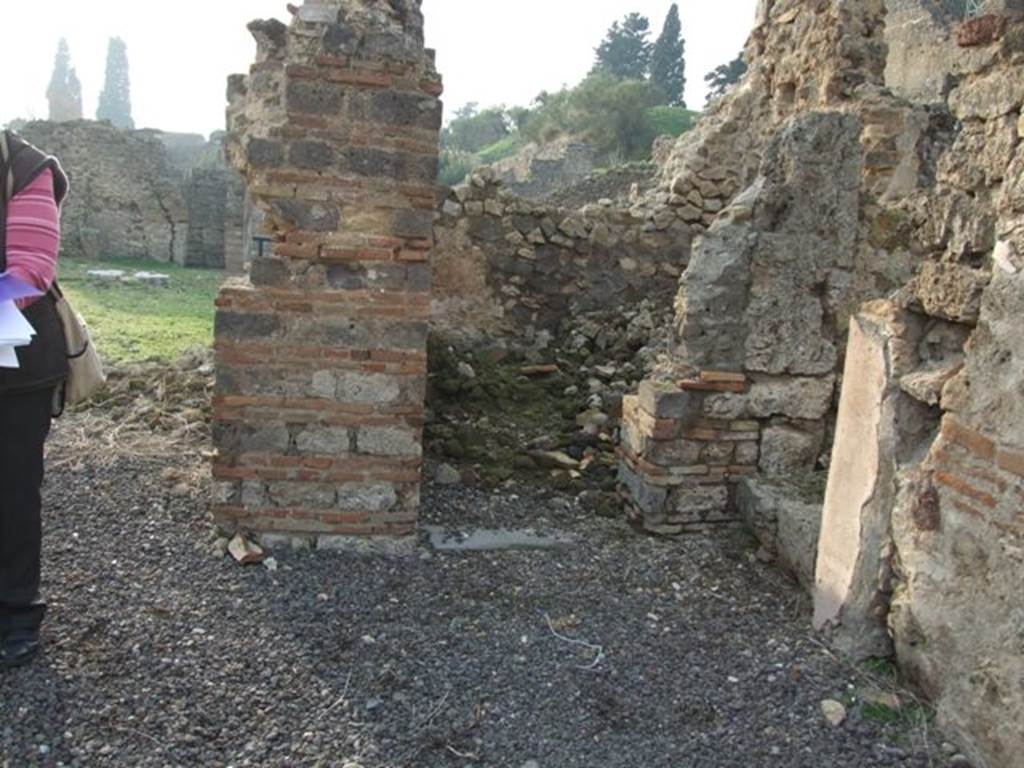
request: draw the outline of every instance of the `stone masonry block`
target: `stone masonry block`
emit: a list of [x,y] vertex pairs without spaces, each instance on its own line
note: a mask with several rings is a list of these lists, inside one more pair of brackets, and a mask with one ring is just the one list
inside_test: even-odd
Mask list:
[[319,141],[299,141],[291,145],[289,152],[289,161],[293,166],[306,170],[322,170],[327,168],[335,162],[336,150],[329,144]]
[[333,486],[319,483],[301,482],[275,482],[268,485],[268,496],[275,506],[286,508],[319,509],[329,509],[334,506],[337,497],[336,490]]
[[340,372],[337,378],[336,397],[345,402],[364,404],[375,404],[379,405],[393,403],[400,398],[402,389],[400,382],[395,376],[383,374],[371,374],[351,372]]
[[248,161],[255,168],[275,168],[280,166],[284,163],[285,155],[284,145],[280,142],[263,139],[253,139],[248,145],[247,149]]
[[672,519],[678,519],[696,522],[710,520],[723,516],[729,505],[729,495],[728,488],[724,485],[682,485],[672,490],[669,502],[672,513]]
[[296,446],[299,452],[318,455],[336,456],[348,454],[350,448],[350,436],[348,428],[335,427],[311,426],[300,432],[296,438]]
[[813,469],[822,447],[822,435],[811,433],[789,426],[782,425],[767,427],[762,434],[760,458],[760,468],[762,472],[771,475],[787,474],[795,471]]
[[384,483],[374,484],[346,484],[337,488],[337,505],[340,510],[363,511],[371,513],[383,513],[388,512],[395,508],[399,502],[398,493],[393,485]]
[[287,86],[286,95],[286,102],[288,110],[292,112],[321,115],[338,115],[342,111],[346,92],[346,88],[337,84],[325,82],[305,80],[290,80]]
[[640,407],[649,414],[659,419],[673,419],[684,420],[696,416],[700,411],[700,397],[695,393],[682,390],[670,383],[656,381],[648,379],[641,382],[638,393]]
[[417,457],[423,454],[419,436],[409,429],[402,429],[391,427],[366,427],[359,429],[356,440],[357,450],[362,453],[380,456]]
[[618,480],[628,501],[634,505],[646,518],[659,519],[663,516],[669,489],[651,484],[647,482],[625,462],[620,462]]

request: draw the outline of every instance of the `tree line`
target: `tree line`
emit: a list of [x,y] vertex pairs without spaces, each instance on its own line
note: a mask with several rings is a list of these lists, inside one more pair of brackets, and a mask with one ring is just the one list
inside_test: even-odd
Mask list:
[[[120,129],[134,129],[131,106],[129,68],[126,43],[120,38],[114,37],[109,40],[104,87],[100,95],[96,116],[97,120],[107,120]],[[82,85],[71,62],[70,49],[66,39],[60,39],[52,75],[46,93],[49,109],[49,119],[53,121],[67,121],[83,119]]]
[[[492,163],[516,153],[528,142],[546,144],[565,136],[577,137],[593,145],[601,161],[608,165],[649,158],[654,139],[660,135],[678,136],[693,126],[698,115],[685,107],[686,76],[685,42],[677,3],[672,3],[657,39],[652,40],[651,20],[635,11],[614,22],[595,49],[594,65],[586,78],[574,87],[540,92],[529,107],[493,107],[482,109],[475,102],[458,109],[443,130],[440,179],[445,184],[459,183],[474,166]],[[741,56],[704,77],[714,95],[719,95],[742,77],[745,67]]]

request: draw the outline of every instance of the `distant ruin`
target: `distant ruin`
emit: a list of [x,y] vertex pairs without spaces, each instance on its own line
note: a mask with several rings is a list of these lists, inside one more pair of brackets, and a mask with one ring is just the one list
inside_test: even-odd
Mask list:
[[165,133],[151,130],[121,130],[104,121],[75,120],[66,122],[34,121],[19,129],[26,139],[59,156],[69,171],[75,190],[62,211],[63,249],[66,256],[91,260],[129,258],[240,272],[251,245],[243,234],[244,186],[239,176],[225,167],[220,137],[209,141],[198,135]]

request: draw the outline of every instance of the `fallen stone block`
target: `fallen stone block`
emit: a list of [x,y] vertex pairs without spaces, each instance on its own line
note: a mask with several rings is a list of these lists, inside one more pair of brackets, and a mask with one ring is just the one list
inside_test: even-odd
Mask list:
[[122,270],[89,270],[85,273],[89,280],[99,283],[115,283],[120,282],[126,273]]
[[236,534],[229,543],[227,548],[228,552],[239,564],[246,565],[260,563],[265,559],[265,554],[262,548],[258,545],[250,541],[241,534]]

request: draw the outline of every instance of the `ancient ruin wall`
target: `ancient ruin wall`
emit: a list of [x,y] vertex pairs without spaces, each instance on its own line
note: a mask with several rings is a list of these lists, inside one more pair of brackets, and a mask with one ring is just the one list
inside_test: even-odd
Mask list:
[[88,259],[131,258],[175,263],[196,267],[223,268],[227,259],[241,253],[242,182],[236,173],[225,168],[221,140],[207,141],[200,135],[164,133],[150,130],[126,131],[112,127],[109,123],[82,120],[68,123],[32,122],[21,130],[26,139],[60,158],[69,174],[73,189],[62,209],[63,253],[70,257]]
[[[983,17],[955,29],[958,46],[947,111],[914,105],[882,90],[881,3],[836,2],[808,4],[765,3],[753,45],[753,78],[720,104],[701,132],[681,140],[665,168],[665,180],[677,193],[702,180],[721,162],[725,178],[749,184],[697,243],[678,299],[678,356],[624,405],[622,482],[638,520],[654,531],[673,532],[729,519],[728,478],[751,471],[799,473],[830,462],[831,475],[817,556],[816,623],[839,648],[858,657],[894,652],[901,666],[937,704],[941,722],[961,736],[978,766],[1011,767],[1021,753],[1024,716],[1021,552],[1024,463],[1021,414],[1022,206],[1020,199],[1024,34],[1012,15]],[[815,457],[816,449],[828,446],[829,412],[844,355],[848,353],[836,444],[831,456]],[[830,147],[849,146],[861,170],[847,169],[813,140],[816,134]],[[754,176],[730,149],[751,145],[761,168]],[[868,305],[849,323],[862,302],[895,294],[894,299]],[[775,399],[756,394],[768,379]],[[766,131],[751,115],[768,116]]]
[[501,336],[527,343],[542,331],[556,336],[570,319],[578,313],[632,307],[647,298],[669,308],[680,276],[688,261],[695,225],[678,217],[676,209],[662,204],[654,212],[625,210],[595,203],[578,210],[566,210],[533,202],[509,193],[489,168],[473,174],[469,183],[452,189],[442,200],[435,226],[437,246],[433,267],[434,289],[432,328],[445,336],[470,340]]
[[[884,65],[883,8],[879,3],[821,2],[763,2],[747,52],[752,68],[742,84],[722,100],[694,135],[681,138],[663,169],[663,179],[677,198],[686,191],[716,223],[697,243],[677,298],[677,351],[674,359],[624,405],[622,481],[635,519],[650,530],[669,533],[735,519],[731,486],[744,475],[814,469],[827,443],[828,424],[847,317],[863,299],[883,294],[908,276],[907,254],[875,253],[876,239],[859,233],[859,215],[870,196],[891,192],[905,174],[916,185],[916,172],[904,173],[902,145],[918,130],[910,110],[880,99]],[[828,122],[806,121],[798,116],[818,111],[833,114]],[[720,179],[715,198],[699,194],[710,179]],[[870,180],[869,195],[861,195],[862,179]]]
[[509,190],[522,197],[532,199],[541,198],[590,174],[595,168],[596,150],[588,143],[576,140],[560,139],[544,145],[529,144],[513,156],[496,162],[490,167]]
[[956,26],[958,19],[952,7],[957,3],[940,0],[887,0],[888,12],[886,28],[886,39],[889,50],[886,67],[886,85],[899,95],[917,102],[930,103],[943,103],[948,92],[958,52],[956,41]]
[[264,228],[274,241],[272,251],[253,261],[248,279],[231,282],[220,294],[216,323],[217,388],[215,402],[217,521],[227,528],[318,539],[321,545],[347,542],[350,535],[400,537],[413,533],[418,511],[430,288],[441,86],[430,51],[425,51],[419,0],[307,0],[287,26],[270,20],[249,25],[258,42],[258,57],[248,77],[234,77],[230,84],[229,156],[247,179],[252,200],[265,213]]
[[188,212],[188,233],[184,259],[184,266],[221,269],[231,266],[237,271],[245,246],[243,242],[243,213],[245,189],[241,179],[235,172],[222,168],[208,168],[196,167],[189,171],[184,181],[185,195]]
[[757,175],[763,151],[780,125],[793,114],[817,108],[844,109],[863,85],[882,85],[885,56],[883,0],[759,0],[754,27],[744,52],[749,70],[741,83],[707,110],[695,130],[684,134],[669,153],[661,169],[662,185],[673,194],[673,203],[700,211],[707,226],[735,195],[747,188]]
[[[858,505],[830,483],[819,555],[817,618],[841,645],[860,655],[891,641],[901,666],[937,705],[941,724],[961,734],[976,765],[1004,768],[1017,765],[1024,750],[1024,452],[1024,200],[1024,125],[1024,23],[1000,15],[971,20],[958,29],[960,77],[948,100],[953,134],[934,149],[937,157],[934,186],[902,203],[913,226],[914,248],[925,256],[913,281],[888,303],[868,308],[856,322],[866,328],[864,349],[883,364],[879,404],[865,414],[880,426],[870,443],[853,424],[837,432],[835,459],[864,452],[867,444],[879,458],[875,466],[850,467],[849,479],[877,489],[871,504]],[[849,360],[842,404],[863,398],[863,380]],[[848,520],[861,531],[857,536],[832,523]]]
[[187,233],[187,213],[178,175],[170,163],[163,143],[151,131],[122,131],[107,123],[82,120],[64,123],[38,122],[28,123],[21,131],[27,140],[58,156],[69,174],[73,190],[62,210],[62,249],[67,256],[91,259],[118,257],[182,262],[185,253]]

